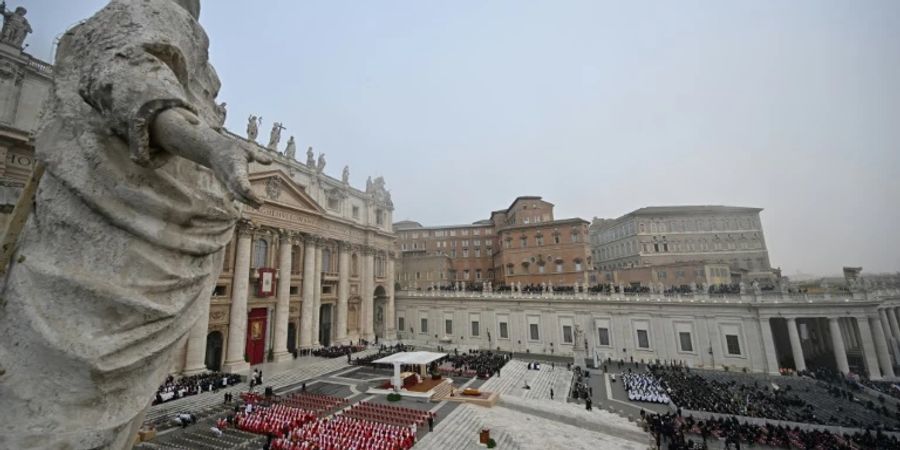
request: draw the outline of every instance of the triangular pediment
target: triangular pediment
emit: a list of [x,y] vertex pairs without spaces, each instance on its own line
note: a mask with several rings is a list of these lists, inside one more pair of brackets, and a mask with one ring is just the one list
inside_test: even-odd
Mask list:
[[263,172],[258,172],[250,175],[249,178],[253,191],[267,204],[319,214],[324,214],[324,210],[305,190],[302,186],[297,185],[290,177],[280,170],[274,170]]

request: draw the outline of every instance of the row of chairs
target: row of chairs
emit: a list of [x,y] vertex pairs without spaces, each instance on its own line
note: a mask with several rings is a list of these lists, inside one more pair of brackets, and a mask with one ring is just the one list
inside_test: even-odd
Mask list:
[[409,408],[365,402],[362,402],[343,412],[350,417],[390,424],[408,426],[415,424],[422,427],[429,417],[435,417],[434,413]]
[[338,415],[331,419],[319,419],[296,429],[284,437],[273,440],[271,450],[304,450],[308,449],[325,450],[342,450],[347,449],[370,450],[409,450],[415,442],[415,437],[409,428],[405,427],[388,425],[351,418],[344,415]]

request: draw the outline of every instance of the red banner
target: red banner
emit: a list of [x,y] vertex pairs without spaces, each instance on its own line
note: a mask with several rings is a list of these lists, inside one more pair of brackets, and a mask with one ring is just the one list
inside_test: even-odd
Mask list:
[[258,268],[257,297],[270,297],[275,295],[276,283],[275,276],[276,270],[272,268]]

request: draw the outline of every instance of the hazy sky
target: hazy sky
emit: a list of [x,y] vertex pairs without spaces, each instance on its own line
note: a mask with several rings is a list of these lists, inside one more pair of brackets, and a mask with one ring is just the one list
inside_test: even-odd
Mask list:
[[[615,217],[647,205],[718,204],[760,207],[772,263],[787,273],[837,273],[843,265],[862,265],[867,272],[900,270],[900,6],[900,1],[666,1],[608,2],[596,0],[517,0],[247,1],[205,1],[201,21],[211,38],[211,58],[224,85],[219,98],[229,104],[228,128],[243,134],[249,113],[262,114],[264,141],[273,120],[283,122],[302,150],[309,145],[327,154],[329,173],[338,177],[344,164],[350,164],[352,184],[363,187],[366,175],[384,175],[396,206],[395,220],[412,219],[427,225],[466,223],[486,218],[491,210],[506,208],[517,195],[540,195],[556,205],[556,217]],[[31,54],[51,60],[53,38],[106,3],[102,0],[8,0],[8,7],[26,5],[34,32],[27,40]]]

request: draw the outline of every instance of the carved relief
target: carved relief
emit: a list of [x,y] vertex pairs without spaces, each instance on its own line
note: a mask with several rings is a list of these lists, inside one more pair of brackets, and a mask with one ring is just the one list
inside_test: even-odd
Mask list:
[[280,197],[282,189],[281,183],[281,179],[277,177],[272,177],[267,180],[266,185],[266,193],[269,198],[273,200],[277,200]]
[[228,307],[226,306],[211,308],[210,312],[209,321],[210,324],[225,324],[228,320]]

